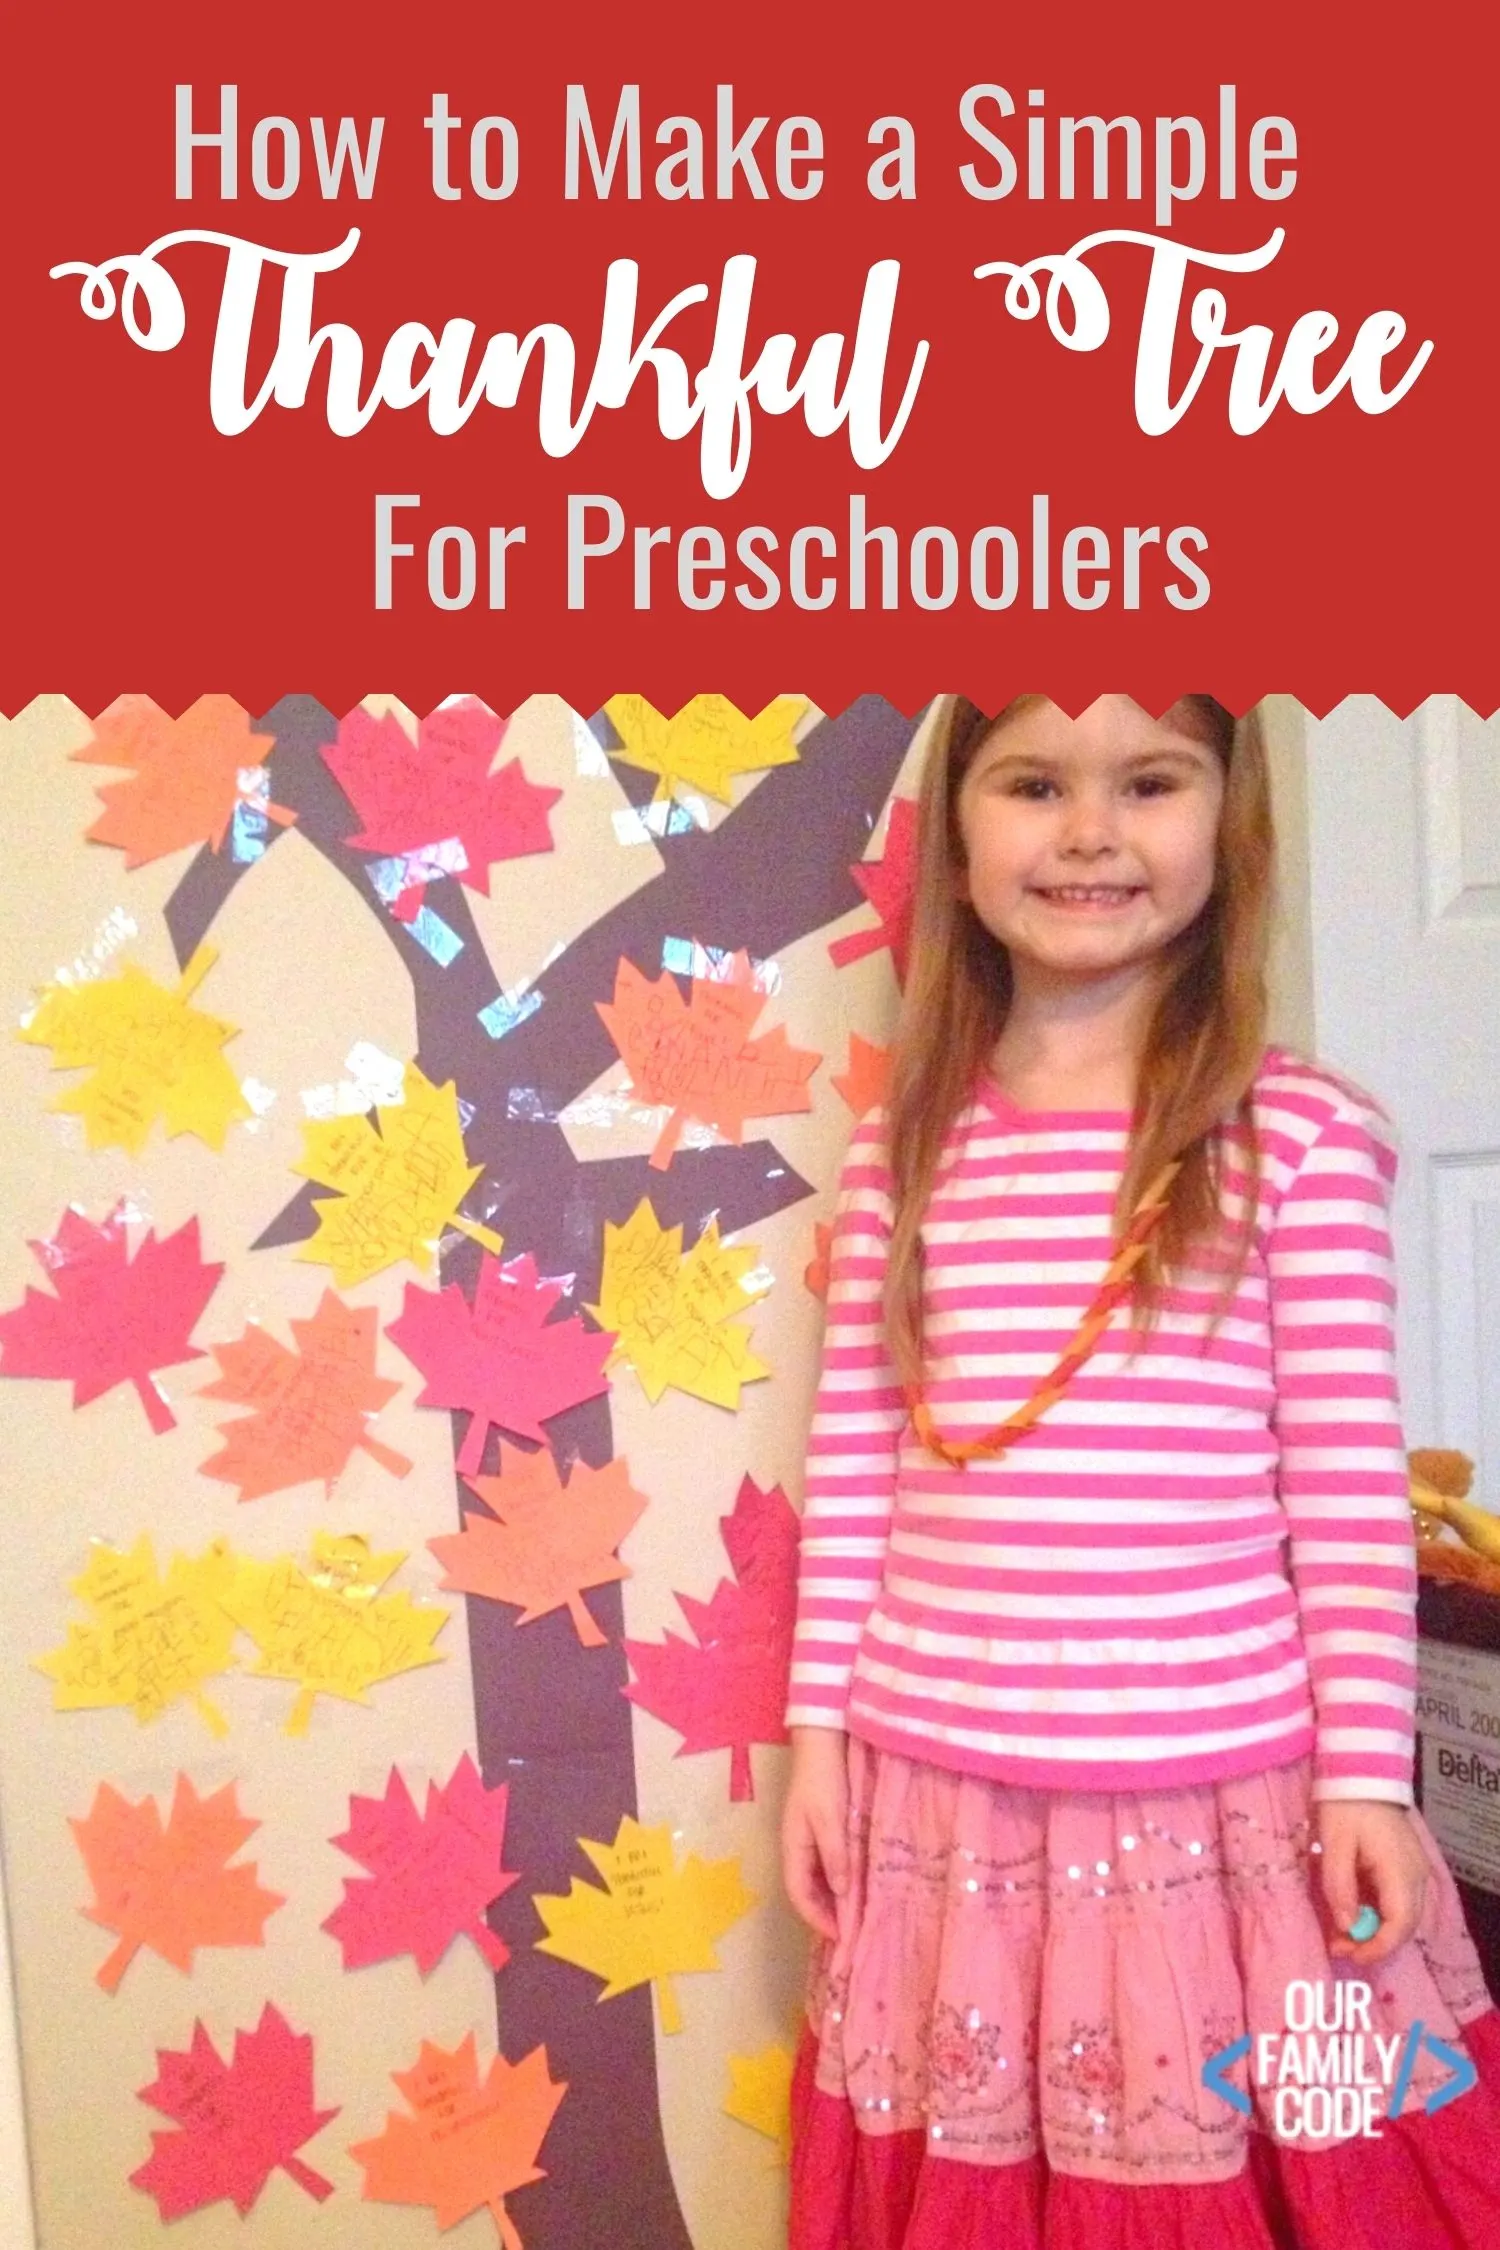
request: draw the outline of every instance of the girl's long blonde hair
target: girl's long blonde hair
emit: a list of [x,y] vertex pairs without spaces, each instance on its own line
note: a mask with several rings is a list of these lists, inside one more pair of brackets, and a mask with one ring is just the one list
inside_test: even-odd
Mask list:
[[[1224,1234],[1219,1128],[1238,1117],[1251,1187],[1232,1244],[1226,1293],[1244,1264],[1253,1223],[1258,1156],[1250,1114],[1250,1089],[1263,1052],[1274,841],[1264,746],[1257,711],[1238,721],[1211,696],[1182,697],[1225,767],[1213,890],[1199,917],[1168,948],[1167,973],[1141,1055],[1133,1127],[1116,1210],[1117,1229],[1126,1223],[1144,1188],[1170,1159],[1182,1159],[1166,1211],[1137,1277],[1137,1302],[1149,1322],[1167,1275],[1192,1247]],[[885,1296],[887,1338],[895,1369],[911,1391],[922,1384],[921,1223],[932,1191],[945,1135],[973,1094],[1006,1022],[1012,992],[1008,957],[960,893],[964,856],[958,818],[959,787],[983,742],[1031,697],[1011,702],[992,720],[965,698],[953,697],[939,714],[919,799],[916,882],[908,975],[893,1054],[886,1113],[895,1213]]]

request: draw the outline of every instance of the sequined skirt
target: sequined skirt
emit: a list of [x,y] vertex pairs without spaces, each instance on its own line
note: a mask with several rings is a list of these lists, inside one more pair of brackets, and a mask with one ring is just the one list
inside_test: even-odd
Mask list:
[[[1330,1960],[1317,1898],[1308,1759],[1224,1782],[1163,1792],[1059,1792],[1017,1787],[904,1759],[850,1742],[853,1893],[842,1942],[815,1953],[794,2109],[792,2250],[1102,2250],[1139,2242],[1144,2250],[1253,2250],[1500,2246],[1500,2027],[1449,1871],[1420,1815],[1414,1816],[1430,1865],[1422,1925],[1403,1947],[1367,1972]],[[1239,2102],[1204,2081],[1204,2068],[1246,2034],[1284,2032],[1289,2008],[1316,2006],[1330,2029],[1348,1982],[1367,1982],[1368,2076],[1410,2047],[1405,2090],[1372,2136],[1391,2084],[1347,2131],[1317,2104],[1277,2104],[1252,2055],[1220,2065]],[[1476,2065],[1470,2090],[1426,2108],[1457,2071],[1415,2024]],[[1330,2068],[1353,2075],[1352,2049],[1343,2048]]]

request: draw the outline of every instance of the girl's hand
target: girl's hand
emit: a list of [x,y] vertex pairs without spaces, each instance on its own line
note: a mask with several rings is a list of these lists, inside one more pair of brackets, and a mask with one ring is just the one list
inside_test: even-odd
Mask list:
[[[1360,1968],[1371,1966],[1390,1955],[1414,1933],[1421,1915],[1427,1882],[1427,1860],[1405,1807],[1384,1801],[1324,1800],[1317,1807],[1322,1893],[1336,1930],[1327,1947],[1331,1957],[1344,1958]],[[1380,1912],[1381,1926],[1373,1937],[1357,1943],[1346,1934],[1366,1899]]]
[[838,1939],[849,1874],[846,1826],[848,1799],[846,1736],[833,1728],[799,1727],[792,1730],[792,1776],[784,1808],[781,1837],[784,1887],[793,1910],[817,1935],[833,1940]]

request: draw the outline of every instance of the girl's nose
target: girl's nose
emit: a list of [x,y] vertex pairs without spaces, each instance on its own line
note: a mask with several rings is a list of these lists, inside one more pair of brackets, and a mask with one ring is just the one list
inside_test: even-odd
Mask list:
[[1060,847],[1072,856],[1097,857],[1114,851],[1119,843],[1113,805],[1107,798],[1089,793],[1082,793],[1067,802]]

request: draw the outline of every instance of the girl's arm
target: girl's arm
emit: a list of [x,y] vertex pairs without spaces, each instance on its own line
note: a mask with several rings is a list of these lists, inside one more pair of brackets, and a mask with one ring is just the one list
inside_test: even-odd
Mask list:
[[820,1377],[807,1454],[788,1726],[842,1729],[854,1660],[865,1623],[880,1588],[894,1497],[898,1446],[907,1415],[903,1392],[886,1352],[882,1300],[893,1211],[878,1112],[857,1128],[843,1169],[830,1252],[827,1316]]
[[1316,1097],[1327,1107],[1293,1172],[1274,1219],[1268,1250],[1281,1498],[1291,1529],[1289,1565],[1299,1604],[1317,1719],[1313,1798],[1411,1805],[1415,1698],[1415,1553],[1394,1360],[1394,1278],[1388,1214],[1396,1161],[1388,1129],[1373,1107],[1330,1089]]

